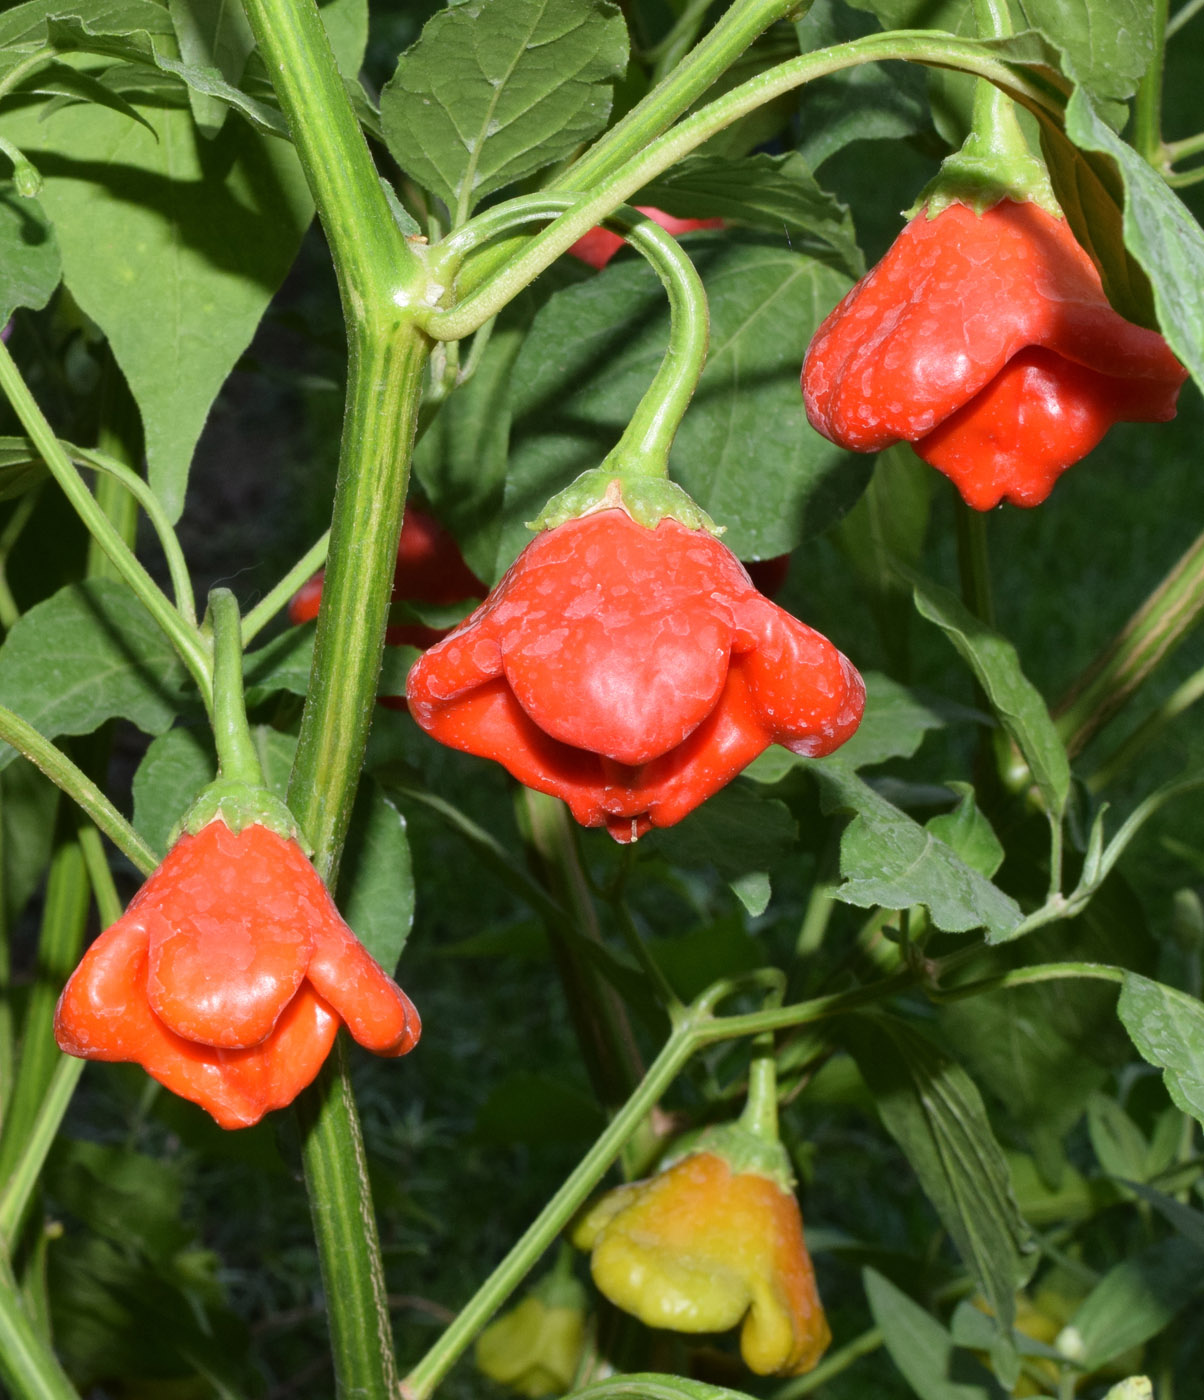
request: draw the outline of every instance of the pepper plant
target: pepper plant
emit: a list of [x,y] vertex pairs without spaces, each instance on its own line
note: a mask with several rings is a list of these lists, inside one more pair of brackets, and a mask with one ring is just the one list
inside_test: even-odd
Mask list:
[[1204,5],[1163,0],[381,0],[31,0],[0,11],[0,975],[0,1378],[16,1398],[569,1395],[591,1400],[1034,1395],[1191,1400],[1204,1370],[1204,1011],[1203,752],[1188,713],[1203,694],[1204,539],[1192,518],[1204,367],[1204,237],[1195,216]]

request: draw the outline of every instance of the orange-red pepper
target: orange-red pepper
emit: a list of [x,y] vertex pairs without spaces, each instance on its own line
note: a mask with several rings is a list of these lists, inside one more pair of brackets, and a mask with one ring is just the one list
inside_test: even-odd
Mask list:
[[378,965],[343,921],[316,871],[295,841],[254,823],[235,833],[218,818],[193,835],[182,835],[121,917],[95,941],[64,988],[56,1013],[56,1038],[64,1052],[85,1058],[137,1062],[172,1092],[202,1105],[224,1129],[249,1126],[273,1109],[286,1105],[313,1079],[330,1049],[341,1020],[360,1044],[380,1055],[399,1056],[414,1048],[421,1026],[414,1005]]
[[538,534],[482,605],[457,630],[417,660],[406,683],[410,710],[417,723],[446,745],[498,761],[527,786],[563,798],[580,824],[605,827],[618,842],[631,842],[655,826],[672,825],[725,785],[772,742],[809,756],[826,755],[850,737],[861,719],[865,691],[856,670],[829,641],[760,595],[733,554],[711,534],[666,518],[650,530],[619,508],[605,508]]
[[983,511],[1004,500],[1030,507],[1046,499],[1061,472],[1087,454],[1117,421],[1163,421],[1173,417],[1185,371],[1160,335],[1124,320],[1108,303],[1097,271],[1065,222],[1034,203],[1003,200],[981,214],[955,202],[930,219],[925,209],[910,221],[881,262],[854,287],[821,325],[807,352],[801,380],[809,419],[822,434],[852,451],[873,452],[903,440],[952,480],[968,504]]

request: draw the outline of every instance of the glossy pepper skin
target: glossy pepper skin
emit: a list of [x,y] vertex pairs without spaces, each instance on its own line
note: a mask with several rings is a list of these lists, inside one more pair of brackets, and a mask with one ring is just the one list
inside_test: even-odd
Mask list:
[[1048,496],[1061,472],[1087,454],[1117,421],[1165,421],[1175,416],[1177,395],[1186,373],[1160,335],[1126,321],[1108,305],[1097,270],[1064,221],[1034,204],[1004,200],[980,215],[955,202],[930,220],[924,210],[911,220],[881,262],[856,285],[820,326],[804,360],[802,383],[808,417],[817,430],[844,448],[871,453],[902,440],[953,481],[969,506],[986,511],[1005,499],[1019,506],[1036,506]]
[[[626,243],[622,236],[598,225],[569,247],[568,254],[599,270],[606,266]],[[685,233],[723,227],[722,218],[695,219],[675,217],[653,207],[637,206],[641,212],[675,237]]]
[[296,842],[255,823],[235,834],[220,818],[178,840],[118,920],[93,943],[65,987],[56,1011],[55,1036],[64,1052],[84,1058],[137,1062],[169,1090],[204,1107],[224,1129],[250,1126],[271,1110],[284,1106],[312,1081],[329,1051],[341,1020],[359,1043],[378,1054],[398,1057],[414,1047],[421,1028],[413,1004],[371,957],[339,915],[322,881]]
[[762,1375],[799,1375],[815,1367],[831,1339],[803,1236],[801,1214],[795,1197],[770,1178],[751,1171],[736,1172],[721,1155],[703,1151],[690,1154],[653,1178],[622,1186],[604,1196],[574,1228],[572,1243],[591,1252],[591,1273],[602,1294],[652,1327],[691,1333],[724,1331],[739,1325],[741,1354],[751,1370]]
[[639,524],[620,508],[608,508],[574,519],[536,536],[482,605],[457,630],[417,660],[406,683],[410,713],[440,743],[500,762],[526,786],[561,797],[584,826],[603,826],[621,843],[676,822],[725,785],[773,741],[810,757],[829,753],[853,734],[864,708],[864,687],[855,669],[830,642],[757,593],[736,557],[712,535],[666,518],[653,530]]

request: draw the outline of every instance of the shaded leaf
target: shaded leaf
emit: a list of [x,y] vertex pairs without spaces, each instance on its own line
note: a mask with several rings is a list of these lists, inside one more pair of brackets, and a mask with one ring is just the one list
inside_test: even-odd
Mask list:
[[176,727],[155,738],[149,746],[133,778],[133,825],[140,836],[161,856],[167,852],[170,835],[191,804],[216,775],[216,758],[208,729]]
[[443,198],[460,223],[482,197],[568,155],[603,129],[611,109],[611,82],[622,74],[627,60],[627,29],[617,8],[603,0],[473,0],[440,11],[428,22],[417,42],[404,54],[381,96],[381,117],[388,147],[407,174]]
[[375,781],[368,779],[361,783],[354,806],[338,880],[338,904],[345,920],[378,963],[391,975],[396,967],[413,922],[414,890],[405,819]]
[[141,32],[150,35],[170,35],[173,31],[167,11],[152,0],[31,0],[31,2],[8,9],[0,16],[0,49],[20,48],[36,49],[44,45],[50,37],[49,19],[76,20],[81,33],[93,36],[122,36]]
[[808,761],[819,782],[826,810],[845,809],[856,814],[842,835],[840,865],[844,882],[835,892],[837,898],[859,907],[901,909],[926,905],[936,926],[952,933],[983,927],[996,939],[1006,937],[1022,920],[1017,903],[961,859],[950,847],[884,798],[853,773],[830,761]]
[[988,879],[992,878],[1003,862],[1005,852],[989,821],[977,806],[973,786],[964,783],[952,782],[946,785],[961,796],[955,811],[931,818],[925,824],[927,829],[948,845],[963,861]]
[[54,224],[69,290],[105,333],[143,416],[151,483],[173,519],[181,512],[191,455],[215,395],[245,347],[292,260],[313,210],[296,155],[284,142],[253,132],[242,122],[228,124],[214,142],[199,139],[188,110],[142,107],[153,133],[104,108],[72,106],[39,121],[36,108],[6,115],[5,133],[30,155],[46,180],[41,201]]
[[18,306],[37,310],[45,306],[61,279],[61,260],[54,231],[38,199],[18,196],[11,181],[2,181],[0,185],[0,325],[6,323]]
[[1163,1070],[1167,1090],[1174,1104],[1204,1124],[1204,1005],[1185,993],[1132,972],[1125,972],[1117,1012],[1139,1053],[1151,1064]]
[[872,1092],[884,1125],[901,1147],[996,1320],[1005,1351],[1009,1346],[1014,1319],[1016,1290],[1027,1280],[1037,1262],[1033,1240],[1015,1202],[1008,1165],[996,1140],[977,1088],[965,1071],[910,1026],[895,1018],[877,1015],[850,1017],[839,1032]]
[[1161,1332],[1204,1288],[1204,1254],[1183,1239],[1171,1238],[1149,1246],[1109,1270],[1079,1307],[1059,1339],[1059,1348],[1089,1371],[1095,1370]]
[[838,266],[855,279],[866,270],[848,208],[819,186],[805,160],[795,152],[780,157],[761,153],[739,159],[707,155],[690,155],[629,199],[628,203],[654,206],[680,218],[721,218],[745,222],[785,235],[789,245],[823,259],[835,256]]
[[615,1376],[572,1392],[564,1400],[750,1400],[746,1393],[674,1375],[654,1373],[633,1373]]
[[517,1071],[506,1076],[493,1089],[478,1111],[475,1128],[476,1136],[487,1144],[535,1146],[557,1143],[589,1143],[605,1127],[605,1118],[596,1100],[584,1088],[548,1073]]
[[[14,710],[46,736],[90,733],[109,718],[124,717],[148,734],[159,734],[169,727],[182,703],[184,671],[168,640],[127,585],[111,580],[93,580],[68,586],[21,616],[0,648],[0,703]],[[0,750],[0,763],[11,762],[15,752],[7,746]]]
[[1068,757],[1040,694],[1023,674],[1014,645],[973,615],[951,591],[909,574],[914,590],[916,606],[921,615],[941,628],[971,668],[1008,733],[1020,749],[1053,817],[1062,818],[1069,795],[1070,773]]
[[[167,0],[183,63],[195,68],[212,68],[227,83],[235,87],[239,84],[248,58],[255,47],[254,35],[241,5],[232,0]],[[189,101],[197,125],[205,135],[212,137],[220,130],[229,109],[227,105],[206,94],[190,89]]]
[[797,826],[786,805],[769,797],[750,784],[736,780],[705,802],[679,824],[649,833],[643,844],[664,855],[675,864],[713,869],[724,879],[735,879],[752,872],[763,872],[790,850],[797,837]]
[[935,1318],[873,1269],[866,1268],[861,1275],[874,1322],[882,1332],[885,1346],[896,1366],[921,1400],[1002,1400],[1003,1392],[987,1371],[969,1354],[956,1348],[951,1335]]

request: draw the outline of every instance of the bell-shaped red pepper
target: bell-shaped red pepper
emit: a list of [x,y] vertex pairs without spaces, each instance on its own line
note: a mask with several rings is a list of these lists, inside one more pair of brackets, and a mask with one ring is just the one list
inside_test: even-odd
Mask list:
[[635,522],[622,508],[607,508],[539,533],[480,607],[458,629],[420,658],[408,675],[409,712],[435,739],[456,748],[498,761],[527,786],[565,799],[580,824],[606,827],[618,842],[632,842],[652,827],[672,825],[725,785],[772,742],[812,757],[829,753],[851,736],[861,718],[865,692],[856,670],[831,643],[759,594],[734,555],[711,534],[666,517],[653,530]]
[[952,480],[970,506],[986,511],[1004,499],[1028,507],[1045,500],[1061,472],[1087,454],[1117,421],[1163,421],[1173,417],[1185,371],[1159,334],[1126,321],[1107,303],[1098,272],[1064,221],[1031,202],[1002,201],[980,214],[957,202],[930,219],[925,209],[909,222],[882,261],[853,288],[820,326],[807,353],[801,378],[808,417],[818,431],[845,448],[869,453],[903,440]]
[[249,824],[236,834],[219,818],[192,835],[182,835],[118,920],[93,943],[65,987],[56,1012],[56,1038],[64,1052],[85,1058],[138,1062],[168,1089],[203,1106],[223,1128],[249,1127],[269,1111],[286,1105],[316,1076],[342,1021],[360,1044],[380,1055],[399,1056],[414,1047],[420,1033],[420,1020],[411,1002],[368,953],[342,919],[318,874],[297,843],[261,825]]

